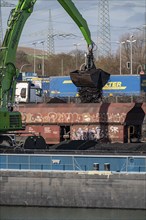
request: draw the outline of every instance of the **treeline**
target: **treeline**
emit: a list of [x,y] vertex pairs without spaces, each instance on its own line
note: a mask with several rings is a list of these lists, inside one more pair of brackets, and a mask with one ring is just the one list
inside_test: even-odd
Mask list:
[[[122,36],[118,43],[119,46],[116,52],[110,54],[109,56],[96,58],[96,53],[95,56],[95,61],[96,67],[100,68],[112,74],[120,74],[120,65],[121,67],[121,74],[130,74],[130,68],[129,64],[131,59],[131,51],[132,53],[132,59],[133,63],[132,67],[133,71],[133,75],[138,73],[145,68],[146,60],[146,39],[144,39],[144,35],[137,33],[131,39],[132,43],[132,51],[131,48],[131,43],[126,41],[131,37],[130,34],[125,34],[127,35]],[[67,54],[63,53],[51,55],[49,57],[46,53],[42,57],[42,51],[40,51],[40,56],[38,53],[35,58],[35,70],[40,76],[43,72],[43,65],[44,67],[44,72],[46,76],[56,76],[69,75],[70,71],[77,69],[79,69],[81,65],[85,62],[85,56],[83,51],[79,50],[74,50]],[[34,72],[34,55],[20,50],[17,53],[16,66],[19,70],[24,65],[23,72]],[[121,42],[125,42],[122,45]],[[121,59],[121,65],[119,64]]]

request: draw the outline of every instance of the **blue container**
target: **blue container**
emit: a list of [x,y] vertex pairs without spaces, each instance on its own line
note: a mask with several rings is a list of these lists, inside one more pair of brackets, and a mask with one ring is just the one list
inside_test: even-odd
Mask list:
[[78,89],[72,82],[70,76],[64,76],[60,77],[50,77],[50,97],[77,97],[78,95]]
[[103,89],[103,93],[105,96],[108,95],[140,95],[141,93],[141,76],[139,75],[111,75],[109,80],[107,84],[105,85]]
[[[137,96],[144,92],[146,92],[146,75],[111,75],[109,80],[107,84],[104,86],[103,91],[103,95],[105,96],[116,95],[121,96],[130,95],[135,95]],[[50,77],[50,97],[78,97],[78,89],[72,82],[70,76],[65,76],[59,77],[55,76],[57,77]]]
[[44,93],[48,96],[50,93],[50,79],[48,78],[44,78],[46,79],[42,79],[42,84],[41,82],[42,86],[42,89],[43,93]]

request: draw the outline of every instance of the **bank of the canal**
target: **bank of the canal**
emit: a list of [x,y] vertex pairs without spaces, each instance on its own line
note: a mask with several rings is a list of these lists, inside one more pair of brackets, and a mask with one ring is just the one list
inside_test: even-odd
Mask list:
[[138,173],[134,172],[128,173],[105,171],[43,171],[5,170],[1,170],[0,183],[0,205],[9,205],[51,207],[77,207],[100,208],[140,209],[146,209],[146,173]]

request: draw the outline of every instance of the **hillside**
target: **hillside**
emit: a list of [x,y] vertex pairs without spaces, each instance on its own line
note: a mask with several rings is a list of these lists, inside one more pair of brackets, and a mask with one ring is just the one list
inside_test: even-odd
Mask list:
[[[20,52],[21,51],[27,54],[28,55],[33,55],[34,53],[34,48],[28,47],[18,47],[17,52]],[[35,53],[38,57],[39,56],[43,54],[43,51],[39,49],[35,49]]]

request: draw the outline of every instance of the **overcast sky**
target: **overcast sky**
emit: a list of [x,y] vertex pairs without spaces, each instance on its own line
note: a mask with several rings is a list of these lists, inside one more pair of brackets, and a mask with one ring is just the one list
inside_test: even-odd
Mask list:
[[[66,12],[56,0],[38,0],[35,5],[34,11],[27,21],[24,28],[19,44],[20,46],[33,47],[31,43],[43,40],[47,41],[47,37],[49,25],[49,9],[51,9],[53,29],[54,33],[65,34],[71,34],[76,35],[76,37],[64,38],[58,37],[54,37],[55,49],[55,53],[68,52],[75,49],[74,43],[80,44],[79,49],[86,50],[86,44],[79,29]],[[110,29],[111,33],[111,42],[120,41],[121,36],[127,33],[133,34],[134,32],[139,31],[139,28],[142,28],[145,23],[146,25],[146,0],[109,0]],[[89,28],[91,32],[92,40],[96,43],[97,39],[98,11],[98,0],[73,0],[73,1],[80,12],[86,20],[88,24]],[[8,7],[2,7],[2,16],[3,34],[5,33],[7,20],[9,15],[9,13],[12,8]],[[19,2],[16,0],[8,0],[6,1],[16,5]],[[110,45],[114,48],[114,42]],[[37,45],[38,49],[42,45]],[[45,46],[46,49],[46,43]]]

